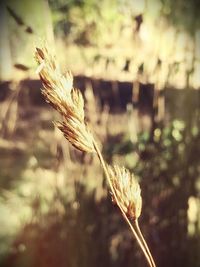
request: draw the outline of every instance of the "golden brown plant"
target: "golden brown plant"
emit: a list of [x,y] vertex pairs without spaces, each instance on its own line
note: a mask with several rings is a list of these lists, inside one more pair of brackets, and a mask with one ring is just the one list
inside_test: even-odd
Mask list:
[[130,228],[137,240],[148,261],[151,267],[156,267],[155,263],[144,238],[142,234],[138,223],[138,219],[141,214],[142,205],[141,190],[139,184],[135,178],[133,174],[131,174],[126,168],[115,165],[113,166],[115,167],[107,166],[108,174],[111,181],[111,187],[113,194],[114,201],[115,201],[122,213]]
[[120,168],[119,166],[115,165],[114,166],[114,167],[109,166],[108,168],[108,172],[115,192],[116,197],[120,203],[121,206],[124,212],[130,219],[134,220],[138,219],[141,213],[142,204],[141,191],[139,184],[135,178],[133,174],[132,174],[126,169],[124,167]]
[[73,76],[69,71],[65,75],[61,74],[60,68],[56,63],[55,59],[49,54],[46,48],[42,49],[37,48],[36,53],[36,59],[39,65],[38,71],[44,88],[42,92],[46,101],[52,105],[62,116],[62,121],[55,123],[57,127],[61,130],[66,138],[73,146],[82,151],[87,152],[95,152],[93,144],[93,137],[86,125],[84,119],[84,101],[81,92],[77,89],[73,88]]
[[138,224],[138,219],[141,213],[142,202],[140,186],[135,178],[127,169],[116,166],[112,167],[107,165],[106,164],[95,140],[92,134],[89,130],[85,122],[84,109],[84,101],[81,92],[77,89],[73,88],[73,75],[68,71],[64,76],[61,72],[60,69],[55,60],[49,53],[46,48],[41,49],[37,48],[35,56],[39,65],[38,70],[39,75],[44,87],[42,93],[46,101],[52,105],[62,116],[62,121],[56,123],[56,126],[61,130],[68,141],[78,149],[84,152],[95,152],[98,156],[110,187],[113,198],[120,210],[123,216],[137,240],[150,266],[155,267],[156,266],[146,243],[143,237]]

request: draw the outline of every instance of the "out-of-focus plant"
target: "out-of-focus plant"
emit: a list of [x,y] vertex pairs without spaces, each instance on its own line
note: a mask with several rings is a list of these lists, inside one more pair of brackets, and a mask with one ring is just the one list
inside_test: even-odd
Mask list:
[[102,38],[107,35],[108,30],[112,35],[121,28],[120,27],[119,23],[122,17],[119,13],[119,4],[115,1],[107,1],[105,0],[100,2],[92,0],[82,1],[73,1],[68,1],[64,3],[63,1],[49,1],[53,11],[53,17],[55,25],[55,29],[57,33],[63,36],[66,40],[74,42],[80,45],[98,45],[102,42]]

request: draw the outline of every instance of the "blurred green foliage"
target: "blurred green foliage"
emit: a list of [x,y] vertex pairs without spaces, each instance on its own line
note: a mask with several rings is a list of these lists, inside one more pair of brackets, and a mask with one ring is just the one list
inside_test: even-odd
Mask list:
[[184,0],[175,1],[171,0],[157,0],[153,1],[151,0],[141,1],[141,3],[134,1],[126,0],[110,1],[104,0],[100,2],[95,0],[87,0],[83,1],[79,0],[73,0],[67,1],[59,0],[53,1],[49,0],[50,6],[53,11],[53,19],[56,33],[66,38],[73,38],[73,41],[83,45],[98,43],[99,39],[99,35],[105,34],[109,27],[115,28],[115,24],[119,26],[122,21],[122,16],[132,17],[132,20],[141,13],[153,14],[158,11],[158,16],[162,16],[166,18],[169,23],[182,30],[185,30],[193,35],[196,29],[200,25],[199,14],[199,0],[194,0],[190,1]]
[[177,1],[169,0],[161,0],[161,1],[163,5],[163,12],[166,16],[169,21],[170,22],[177,27],[179,27],[182,29],[184,29],[193,35],[196,28],[197,27],[199,27],[200,23],[199,14],[200,16],[200,4],[198,0],[190,0],[192,1],[182,0]]
[[55,27],[55,32],[60,35],[65,39],[73,42],[80,45],[95,45],[98,43],[100,35],[105,31],[105,25],[112,27],[119,22],[121,17],[119,14],[118,5],[116,1],[107,1],[105,0],[100,2],[92,0],[82,1],[73,0],[71,1],[49,1],[53,11],[53,19]]

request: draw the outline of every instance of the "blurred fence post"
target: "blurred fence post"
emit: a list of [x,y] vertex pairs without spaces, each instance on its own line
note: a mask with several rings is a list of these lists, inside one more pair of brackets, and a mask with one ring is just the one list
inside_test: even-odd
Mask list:
[[43,42],[47,42],[49,46],[54,47],[54,38],[53,27],[50,8],[47,0],[39,0],[35,1],[19,0],[11,1],[1,1],[0,6],[0,25],[1,29],[0,48],[0,79],[3,81],[17,79],[19,80],[27,78],[27,75],[31,73],[26,70],[33,70],[35,65],[35,61],[33,57],[35,46],[43,45]]
[[9,33],[7,19],[8,21],[6,6],[4,1],[1,1],[0,4],[0,27],[1,32],[0,45],[0,81],[7,80],[8,80],[11,78],[12,74],[12,63],[9,38]]

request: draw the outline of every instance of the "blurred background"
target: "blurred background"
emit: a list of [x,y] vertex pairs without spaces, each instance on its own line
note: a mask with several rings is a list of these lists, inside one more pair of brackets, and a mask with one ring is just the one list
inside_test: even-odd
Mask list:
[[54,51],[63,70],[72,70],[75,85],[84,93],[86,116],[102,145],[101,149],[107,162],[125,166],[133,172],[141,184],[143,203],[143,211],[139,220],[142,231],[149,245],[158,267],[200,267],[200,261],[200,132],[199,127],[200,115],[200,4],[198,0],[116,0],[48,0],[29,1],[25,0],[5,0],[0,3],[0,196],[0,267],[101,267],[117,267],[126,266],[145,267],[147,264],[136,242],[133,238],[117,207],[113,205],[103,173],[95,156],[81,153],[74,149],[51,122],[59,117],[45,102],[40,91],[42,86],[35,71],[34,49],[45,41],[49,49]]

